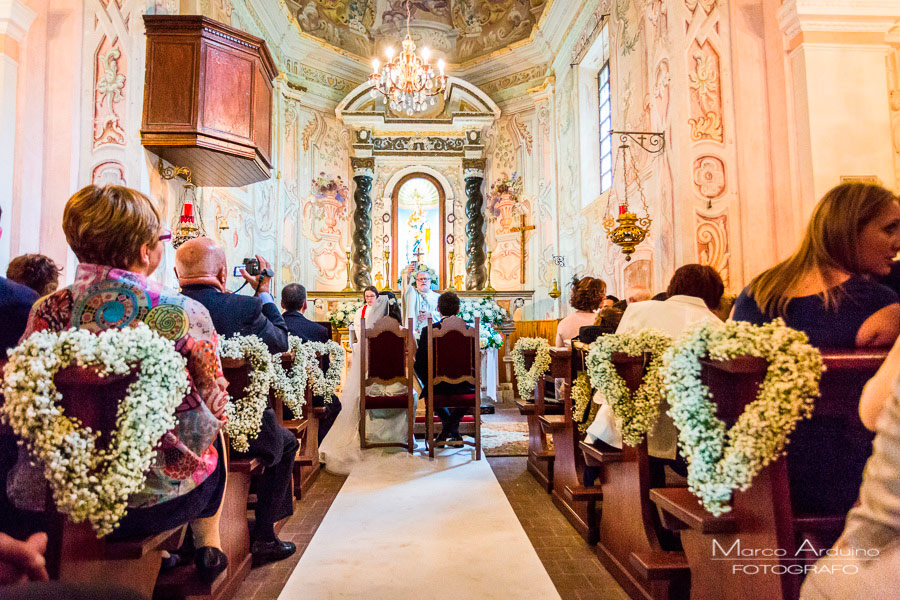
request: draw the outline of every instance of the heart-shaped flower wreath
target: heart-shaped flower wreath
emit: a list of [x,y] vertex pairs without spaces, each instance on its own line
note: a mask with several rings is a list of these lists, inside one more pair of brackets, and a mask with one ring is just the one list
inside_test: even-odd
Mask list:
[[[804,333],[786,327],[780,318],[759,327],[745,322],[728,321],[724,329],[718,329],[707,323],[694,326],[682,335],[665,354],[663,374],[670,415],[679,431],[679,444],[689,464],[688,481],[691,490],[711,514],[718,515],[730,511],[729,501],[734,490],[746,490],[758,472],[781,455],[791,433],[801,419],[810,417],[819,391],[819,381],[824,368],[820,352],[810,345]],[[709,389],[700,381],[701,358],[722,361],[749,355],[766,359],[770,365],[755,400],[748,404],[730,431],[716,415],[716,406],[711,402]]]
[[[308,362],[309,376],[312,382],[313,395],[322,397],[326,403],[330,403],[334,392],[340,384],[340,379],[343,372],[346,356],[344,349],[340,344],[332,340],[324,342],[309,342],[305,344],[311,353]],[[330,363],[326,373],[322,372],[315,357],[316,353],[322,355],[327,353],[330,358]]]
[[222,358],[238,359],[246,358],[250,365],[250,377],[242,398],[237,399],[231,398],[226,406],[227,423],[226,428],[232,448],[238,452],[249,452],[249,440],[256,438],[260,432],[263,413],[268,405],[268,393],[275,379],[274,358],[269,352],[265,343],[256,335],[246,336],[237,335],[226,339],[220,345],[220,354]]
[[[662,396],[662,379],[660,373],[663,362],[663,355],[672,343],[671,337],[660,331],[648,330],[637,333],[614,334],[602,336],[592,343],[586,359],[586,366],[592,385],[599,390],[609,405],[625,444],[632,446],[639,445],[658,419]],[[646,353],[650,353],[650,360],[641,385],[632,396],[624,380],[618,373],[611,360],[613,353],[624,353],[630,356],[642,356]]]
[[[42,465],[58,511],[67,514],[73,522],[89,521],[99,537],[112,533],[127,510],[129,497],[143,488],[146,473],[156,455],[154,448],[164,434],[175,426],[175,411],[189,390],[185,359],[174,349],[173,343],[141,323],[136,328],[107,330],[97,335],[83,329],[55,332],[36,332],[9,353],[9,361],[4,369],[3,393],[5,401],[0,409],[0,417],[22,440],[28,450]],[[64,414],[57,402],[59,396],[53,378],[59,370],[72,364],[95,369],[98,375],[127,374],[139,364],[138,378],[127,388],[126,396],[118,404],[115,430],[106,449],[96,448],[99,434]]]
[[301,414],[306,399],[305,395],[308,381],[310,354],[310,350],[299,337],[289,335],[289,349],[293,354],[293,361],[289,370],[284,369],[279,357],[275,357],[274,373],[275,373],[273,385],[275,394],[280,398],[284,405],[290,409],[298,419]]
[[[517,340],[511,355],[520,398],[524,399],[531,399],[538,381],[549,367],[551,362],[549,344],[545,338],[532,338],[524,337]],[[535,350],[536,354],[531,369],[525,369],[524,350]]]

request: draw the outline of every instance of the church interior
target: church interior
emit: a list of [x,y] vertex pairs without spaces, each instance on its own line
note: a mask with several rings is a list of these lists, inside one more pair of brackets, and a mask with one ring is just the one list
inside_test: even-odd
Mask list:
[[601,600],[898,598],[900,470],[900,98],[900,0],[0,0],[0,598],[113,598],[234,600],[463,598]]

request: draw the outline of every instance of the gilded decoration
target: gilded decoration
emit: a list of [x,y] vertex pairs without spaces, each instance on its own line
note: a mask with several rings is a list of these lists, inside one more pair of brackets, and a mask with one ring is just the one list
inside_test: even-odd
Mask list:
[[373,153],[378,154],[419,154],[426,153],[459,156],[463,154],[465,146],[465,139],[461,137],[438,137],[416,135],[412,136],[392,137],[373,137]]
[[729,267],[730,253],[727,230],[727,215],[723,214],[713,217],[709,217],[697,212],[696,217],[696,246],[699,263],[713,267],[721,276],[726,289],[729,289]]
[[724,138],[722,119],[722,106],[720,84],[719,55],[708,40],[702,46],[695,40],[692,46],[690,58],[692,63],[689,73],[690,102],[691,117],[688,121],[691,128],[691,138],[695,141],[707,139],[722,142]]
[[502,77],[487,82],[479,86],[485,93],[492,94],[518,85],[522,85],[543,77],[548,69],[548,65],[537,65],[527,69]]
[[[448,61],[458,63],[485,55],[530,37],[543,12],[551,0],[410,0],[412,37],[417,45],[427,45],[443,54]],[[377,48],[396,41],[397,34],[406,25],[406,0],[282,0],[283,4],[294,17],[300,30],[340,49],[368,59]]]

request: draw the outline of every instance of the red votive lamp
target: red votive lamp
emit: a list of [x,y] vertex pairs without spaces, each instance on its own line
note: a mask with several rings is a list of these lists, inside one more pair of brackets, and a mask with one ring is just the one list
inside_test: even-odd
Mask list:
[[627,206],[623,204],[620,204],[619,209],[619,214],[620,216],[625,214],[627,210]]

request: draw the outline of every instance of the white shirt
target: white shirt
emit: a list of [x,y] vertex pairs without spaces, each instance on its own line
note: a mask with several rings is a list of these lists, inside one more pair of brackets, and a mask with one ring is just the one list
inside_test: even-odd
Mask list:
[[422,312],[431,316],[434,322],[438,322],[441,318],[440,314],[437,310],[437,305],[439,294],[430,289],[423,293],[419,292],[414,285],[409,285],[403,295],[403,321],[405,326],[409,318],[413,318],[413,327],[417,341],[421,332],[427,325],[427,320],[419,321],[417,317]]
[[[706,305],[702,299],[693,296],[675,295],[664,301],[645,301],[629,304],[618,326],[616,333],[635,333],[645,330],[656,329],[677,339],[684,330],[697,323],[707,321],[714,323],[719,327],[724,327],[723,323]],[[664,397],[660,407],[660,414],[656,424],[648,437],[648,451],[651,456],[668,459],[674,459],[676,455],[677,431],[671,418],[666,413],[669,407]],[[597,392],[593,400],[601,406],[594,421],[587,431],[589,442],[598,439],[619,449],[622,445],[621,435],[615,425],[615,419],[604,398]]]

